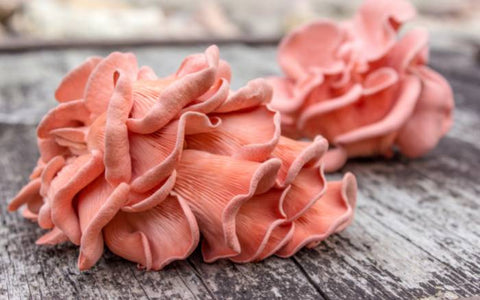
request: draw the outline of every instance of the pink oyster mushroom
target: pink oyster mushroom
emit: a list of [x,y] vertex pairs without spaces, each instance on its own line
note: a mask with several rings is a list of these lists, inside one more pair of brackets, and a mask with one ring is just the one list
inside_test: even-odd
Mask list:
[[224,257],[236,262],[246,262],[260,260],[271,255],[290,256],[304,246],[313,246],[331,234],[342,230],[352,221],[356,198],[356,182],[353,175],[348,174],[340,181],[327,183],[323,175],[322,163],[328,146],[326,139],[318,137],[312,142],[295,141],[280,135],[280,115],[266,106],[272,95],[271,87],[263,79],[253,80],[237,91],[229,91],[231,73],[229,65],[219,58],[218,48],[212,45],[203,53],[187,57],[175,74],[160,79],[149,67],[138,68],[135,56],[129,53],[113,53],[106,58],[92,57],[69,73],[62,81],[55,94],[60,103],[43,118],[37,131],[41,156],[29,182],[10,203],[9,210],[15,210],[25,204],[24,216],[38,222],[39,227],[51,230],[38,240],[37,244],[56,244],[67,240],[81,247],[77,266],[82,270],[92,267],[101,256],[105,245],[115,254],[139,264],[141,268],[158,270],[174,260],[186,258],[197,246],[202,235],[202,254],[207,263]]
[[380,155],[391,156],[395,148],[408,157],[418,157],[432,149],[451,126],[454,103],[452,91],[448,83],[442,76],[426,66],[428,59],[428,33],[422,29],[413,29],[398,39],[398,30],[402,24],[415,15],[415,9],[408,2],[401,0],[365,0],[352,20],[340,23],[324,20],[316,21],[296,29],[283,39],[278,49],[278,61],[286,77],[267,78],[275,89],[271,106],[281,112],[283,133],[292,137],[313,137],[321,133],[334,147],[327,152],[326,171],[334,171],[343,166],[348,157],[359,157]]

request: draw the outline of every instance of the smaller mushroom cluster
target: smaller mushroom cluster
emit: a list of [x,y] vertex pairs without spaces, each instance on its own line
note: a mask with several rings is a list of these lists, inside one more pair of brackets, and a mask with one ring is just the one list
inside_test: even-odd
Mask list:
[[8,206],[12,212],[25,204],[24,217],[38,222],[39,227],[50,230],[38,240],[37,244],[55,244],[68,241],[80,246],[78,265],[81,270],[91,268],[101,256],[105,245],[115,254],[139,264],[142,268],[158,270],[174,260],[186,258],[197,246],[202,236],[202,251],[205,261],[211,262],[224,257],[236,262],[258,261],[274,254],[284,257],[291,256],[304,246],[311,247],[331,234],[343,229],[352,221],[356,198],[356,182],[353,175],[347,173],[342,181],[326,182],[322,168],[328,144],[324,138],[316,137],[313,142],[297,141],[281,136],[280,115],[266,105],[272,97],[271,87],[262,79],[253,80],[237,91],[229,91],[231,72],[228,64],[219,58],[218,48],[212,45],[203,53],[187,57],[175,74],[160,79],[149,67],[138,67],[135,55],[127,53],[112,53],[106,58],[92,57],[66,75],[55,94],[59,104],[45,115],[37,130],[40,157],[28,183]]
[[398,31],[402,24],[415,15],[415,8],[405,0],[365,0],[352,20],[340,23],[326,20],[315,21],[293,31],[284,38],[279,46],[278,61],[286,76],[269,78],[269,82],[274,86],[272,107],[281,111],[283,133],[295,137],[312,137],[321,134],[335,147],[328,151],[326,171],[333,171],[343,166],[348,157],[373,156],[377,155],[392,156],[395,148],[408,157],[418,157],[432,149],[451,126],[454,103],[452,91],[447,81],[438,73],[426,66],[428,59],[428,33],[422,29],[412,29],[399,38]]

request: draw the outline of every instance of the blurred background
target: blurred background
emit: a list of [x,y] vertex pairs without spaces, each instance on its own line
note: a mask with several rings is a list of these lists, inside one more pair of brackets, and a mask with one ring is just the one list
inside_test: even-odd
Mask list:
[[[48,44],[121,43],[166,41],[213,40],[277,40],[293,27],[319,17],[341,20],[351,17],[361,0],[237,0],[101,0],[0,0],[0,48],[10,48]],[[418,18],[408,24],[406,28],[419,25],[427,26],[432,34],[432,46],[437,47],[451,47],[459,42],[477,44],[480,39],[480,0],[413,0],[419,12]]]

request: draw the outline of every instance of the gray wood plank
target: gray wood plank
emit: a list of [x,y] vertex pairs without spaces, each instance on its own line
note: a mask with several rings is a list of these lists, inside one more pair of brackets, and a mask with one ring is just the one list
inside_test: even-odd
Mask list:
[[[108,299],[112,298],[245,299],[251,298],[362,299],[385,298],[391,299],[432,297],[437,298],[467,297],[480,294],[480,255],[478,249],[480,242],[480,184],[480,104],[477,100],[479,92],[480,69],[474,62],[472,53],[433,52],[432,59],[435,68],[447,75],[455,91],[457,105],[454,127],[436,149],[423,158],[411,161],[398,156],[392,160],[370,159],[351,161],[344,169],[356,173],[360,187],[357,216],[353,225],[341,234],[335,235],[312,250],[303,250],[291,259],[270,258],[261,263],[237,265],[224,260],[210,265],[203,263],[198,250],[186,261],[176,262],[159,272],[145,272],[107,251],[97,265],[86,273],[76,270],[77,248],[69,245],[39,247],[33,243],[42,231],[18,214],[6,213],[6,204],[24,183],[37,158],[34,126],[48,109],[54,105],[53,92],[64,73],[90,55],[109,53],[112,49],[101,50],[83,49],[0,54],[0,222],[0,298],[83,298]],[[233,86],[238,88],[251,78],[279,73],[275,60],[275,48],[266,46],[256,47],[230,45],[221,47],[222,57],[232,62]],[[133,48],[141,64],[152,65],[161,75],[173,72],[185,55],[203,50],[201,46],[189,47]]]
[[302,294],[302,299],[323,299],[322,292],[318,290],[311,283],[308,276],[291,260],[272,257],[261,262],[244,264],[235,264],[229,261],[222,261],[212,264],[206,264],[202,261],[200,253],[197,253],[189,259],[194,267],[205,283],[218,298],[223,299],[272,299],[277,298],[294,299]]

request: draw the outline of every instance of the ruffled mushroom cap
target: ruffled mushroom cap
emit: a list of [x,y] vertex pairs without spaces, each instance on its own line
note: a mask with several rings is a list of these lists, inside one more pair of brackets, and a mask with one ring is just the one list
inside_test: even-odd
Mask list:
[[[55,94],[60,103],[43,118],[37,129],[40,158],[29,182],[10,203],[9,210],[15,210],[25,204],[24,216],[39,223],[39,227],[51,230],[38,240],[37,244],[53,244],[69,241],[79,246],[78,267],[82,270],[92,267],[101,256],[105,245],[115,254],[137,263],[141,268],[159,270],[174,260],[186,258],[197,246],[202,235],[202,253],[207,262],[226,257],[238,263],[259,260],[274,254],[290,255],[307,243],[321,240],[345,226],[353,217],[356,184],[353,179],[327,184],[321,167],[328,144],[321,136],[310,142],[295,141],[281,136],[280,114],[266,106],[272,96],[271,87],[262,79],[253,80],[237,91],[229,91],[231,73],[229,65],[220,59],[217,46],[211,46],[203,53],[187,57],[175,74],[160,79],[149,67],[138,68],[134,54],[114,53],[105,58],[91,58],[68,74],[62,81]],[[316,226],[304,228],[307,221]]]
[[287,77],[268,78],[275,90],[271,106],[281,112],[283,134],[296,137],[313,137],[321,133],[335,148],[329,151],[326,166],[327,171],[333,171],[343,166],[348,157],[383,155],[390,157],[395,146],[407,157],[418,157],[432,149],[451,126],[454,102],[451,88],[443,77],[425,65],[428,59],[428,34],[422,29],[409,30],[402,38],[397,39],[397,32],[401,25],[415,15],[414,7],[404,0],[365,0],[352,20],[339,24],[329,21],[317,21],[296,29],[284,38],[279,47],[278,61]]

